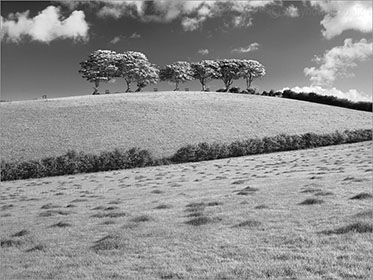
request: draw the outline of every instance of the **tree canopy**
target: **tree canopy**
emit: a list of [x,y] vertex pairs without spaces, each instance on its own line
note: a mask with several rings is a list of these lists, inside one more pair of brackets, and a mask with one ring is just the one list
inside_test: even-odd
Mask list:
[[246,81],[247,88],[248,90],[251,86],[252,82],[255,78],[263,77],[266,73],[264,66],[262,64],[255,60],[241,60],[240,63],[240,69],[241,75]]
[[172,82],[176,84],[175,91],[179,90],[179,83],[182,83],[193,79],[193,72],[190,63],[183,61],[179,61],[169,65],[166,65],[165,68],[164,68],[160,70],[160,79],[163,81],[167,81]]
[[113,57],[116,53],[114,51],[106,50],[97,50],[90,54],[87,60],[80,63],[81,69],[80,67],[79,73],[81,73],[82,77],[89,81],[94,83],[94,90],[93,94],[98,94],[99,83],[103,81],[107,82],[115,76],[115,72],[118,70],[114,63]]
[[218,73],[219,65],[216,61],[210,60],[201,60],[203,61],[191,63],[191,66],[193,73],[192,77],[197,80],[199,80],[202,86],[202,91],[206,91],[206,86],[208,81],[215,79],[219,77]]

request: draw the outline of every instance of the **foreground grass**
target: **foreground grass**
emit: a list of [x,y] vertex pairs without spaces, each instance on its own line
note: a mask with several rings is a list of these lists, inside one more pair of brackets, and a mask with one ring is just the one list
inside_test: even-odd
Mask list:
[[372,125],[371,113],[293,100],[260,96],[223,93],[178,92],[134,93],[100,96],[89,96],[53,99],[46,101],[32,101],[0,103],[0,118],[2,122],[2,130],[0,135],[1,157],[5,161],[37,159],[48,156],[59,156],[69,150],[98,154],[104,151],[109,151],[117,148],[126,150],[133,147],[137,147],[148,150],[157,158],[169,156],[182,146],[204,142],[212,143],[218,141],[223,143],[252,138],[260,138],[281,134],[326,133],[351,129],[370,129]]
[[[372,197],[366,194],[372,194],[372,161],[371,156],[372,142],[362,143],[204,162],[60,177],[7,182],[1,184],[0,208],[1,245],[0,252],[0,279],[371,279],[373,275]],[[323,203],[301,203],[315,200]]]

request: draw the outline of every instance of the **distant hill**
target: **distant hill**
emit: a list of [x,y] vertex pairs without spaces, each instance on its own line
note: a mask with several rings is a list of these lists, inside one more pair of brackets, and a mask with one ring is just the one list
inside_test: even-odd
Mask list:
[[85,96],[50,99],[46,101],[40,100],[0,103],[1,136],[0,134],[1,158],[8,161],[13,160],[37,159],[47,156],[61,155],[70,149],[92,153],[97,153],[118,148],[128,149],[134,147],[144,148],[150,151],[157,157],[170,155],[183,145],[204,142],[231,142],[235,140],[284,134],[298,134],[310,132],[321,133],[349,129],[372,128],[372,113],[287,99],[250,95],[241,95],[228,93],[184,92],[146,92],[144,93],[129,93],[95,96]]

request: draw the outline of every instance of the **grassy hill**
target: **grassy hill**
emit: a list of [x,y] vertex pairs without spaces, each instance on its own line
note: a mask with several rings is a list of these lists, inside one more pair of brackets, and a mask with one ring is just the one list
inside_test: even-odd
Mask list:
[[60,155],[70,149],[92,153],[97,153],[118,148],[128,149],[134,147],[144,148],[152,152],[156,157],[169,156],[182,146],[202,142],[230,142],[234,140],[277,135],[282,133],[289,134],[298,134],[310,132],[321,133],[347,129],[371,128],[372,122],[371,113],[293,100],[250,95],[241,95],[225,93],[177,92],[131,93],[113,95],[72,97],[59,99],[0,103],[1,137],[0,135],[1,158],[7,160],[16,160],[38,159],[42,157]]
[[3,182],[0,200],[0,279],[207,279],[372,279],[373,237],[372,212],[372,141],[362,143],[203,162],[28,180]]

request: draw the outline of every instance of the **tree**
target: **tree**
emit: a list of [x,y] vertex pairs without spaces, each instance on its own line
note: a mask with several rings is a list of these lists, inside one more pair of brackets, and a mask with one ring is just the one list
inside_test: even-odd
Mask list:
[[246,80],[247,90],[249,90],[251,86],[253,80],[256,78],[264,76],[266,73],[265,69],[263,65],[257,61],[253,60],[241,60],[240,62],[241,76]]
[[161,68],[159,76],[161,80],[164,81],[174,82],[176,84],[176,88],[173,90],[175,91],[179,90],[179,83],[182,83],[193,79],[193,72],[190,63],[182,61],[179,61],[169,65],[164,66],[166,67],[162,69]]
[[116,76],[124,78],[127,86],[126,92],[129,92],[131,83],[136,82],[139,77],[138,73],[141,67],[151,66],[147,58],[144,54],[140,52],[131,51],[127,51],[120,54],[115,55],[115,64],[118,70]]
[[219,77],[218,72],[219,65],[216,61],[208,60],[203,60],[199,62],[192,63],[191,66],[193,73],[193,78],[199,80],[202,86],[202,91],[206,91],[206,85],[209,80],[214,79]]
[[218,73],[218,78],[221,79],[224,83],[225,87],[225,91],[228,92],[230,87],[235,79],[239,79],[241,77],[240,66],[240,60],[236,59],[225,59],[221,60],[217,61],[219,67],[218,68],[217,75]]
[[159,69],[154,65],[147,61],[142,61],[138,63],[137,73],[136,73],[135,77],[137,84],[137,88],[136,92],[139,92],[143,88],[150,84],[156,84],[159,80]]
[[94,82],[94,90],[93,95],[99,94],[98,89],[100,82],[107,82],[115,76],[117,69],[114,63],[114,58],[116,54],[114,51],[106,50],[97,50],[90,54],[88,59],[80,63],[81,67],[79,71],[82,75],[82,77],[86,79],[90,82]]

